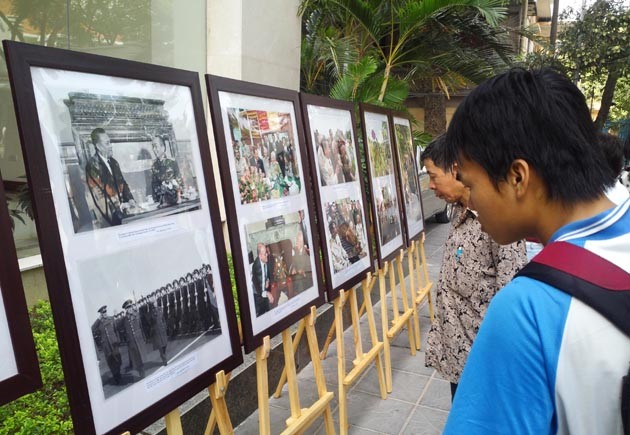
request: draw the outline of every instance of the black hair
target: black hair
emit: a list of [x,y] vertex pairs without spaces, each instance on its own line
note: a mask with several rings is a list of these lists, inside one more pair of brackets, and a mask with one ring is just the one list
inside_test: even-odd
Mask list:
[[624,159],[626,162],[630,162],[630,131],[628,135],[626,138],[623,149],[624,157]]
[[461,103],[453,117],[446,136],[445,151],[446,164],[450,165],[464,157],[480,165],[486,172],[497,189],[500,181],[505,180],[512,162],[516,159],[524,159],[541,178],[546,187],[549,199],[569,204],[598,198],[614,181],[602,150],[597,143],[596,130],[583,95],[576,86],[563,75],[551,69],[529,71],[517,68],[496,76],[482,83]]
[[620,139],[616,136],[607,133],[599,132],[598,135],[598,141],[606,157],[609,166],[612,171],[614,178],[618,177],[623,167],[624,160],[623,149],[623,145]]
[[447,165],[446,163],[444,151],[445,145],[445,135],[440,135],[433,139],[426,147],[422,152],[420,158],[423,163],[428,159],[432,160],[433,164],[441,169],[445,171],[450,170],[451,165]]
[[101,134],[105,134],[106,132],[104,129],[99,127],[100,128],[95,128],[91,133],[91,139],[93,144],[96,145],[97,141],[98,143],[99,135]]

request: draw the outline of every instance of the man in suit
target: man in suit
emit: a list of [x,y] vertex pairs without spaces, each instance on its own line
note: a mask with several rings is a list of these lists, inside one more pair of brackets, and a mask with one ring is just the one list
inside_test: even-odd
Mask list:
[[115,322],[113,317],[107,315],[107,306],[103,305],[98,311],[101,316],[93,323],[92,330],[95,341],[100,345],[115,383],[119,384],[121,380],[120,370],[122,361],[119,349],[120,340],[116,331]]
[[257,249],[258,255],[253,264],[252,269],[252,281],[254,288],[254,296],[256,315],[259,316],[270,310],[270,304],[273,304],[274,300],[271,290],[270,283],[270,274],[268,262],[268,255],[266,247],[263,243],[257,243]]
[[90,135],[95,148],[95,152],[89,159],[85,168],[86,179],[92,200],[97,211],[97,217],[101,228],[122,224],[122,220],[136,205],[128,185],[123,175],[119,164],[113,157],[110,138],[103,128],[95,128]]

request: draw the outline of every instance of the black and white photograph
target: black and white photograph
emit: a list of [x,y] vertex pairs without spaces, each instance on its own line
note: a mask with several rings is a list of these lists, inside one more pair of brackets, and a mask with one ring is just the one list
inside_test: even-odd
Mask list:
[[62,161],[70,211],[75,232],[82,232],[126,224],[144,219],[175,214],[199,209],[200,205],[189,132],[185,129],[184,106],[175,95],[159,92],[148,98],[129,89],[114,95],[88,92],[88,78],[76,81],[66,80],[63,73],[55,72],[42,68],[34,68],[32,72],[34,81],[53,85],[40,89],[44,95],[40,95],[57,115],[54,124],[50,126],[58,135],[59,155]]
[[393,254],[404,245],[402,230],[401,216],[397,185],[393,159],[391,131],[387,110],[367,105],[361,104],[362,124],[364,135],[364,143],[368,160],[369,181],[371,186],[373,214],[375,216],[377,232],[377,248],[380,263],[391,258]]
[[4,41],[4,45],[29,183],[32,188],[39,240],[75,431],[88,434],[138,432],[211,384],[219,370],[231,371],[242,361],[234,300],[231,290],[198,74],[193,72],[70,51]]
[[306,94],[300,94],[304,119],[307,131],[308,147],[311,158],[313,178],[319,181],[315,184],[316,202],[319,218],[319,230],[322,237],[323,259],[329,301],[335,299],[341,289],[350,289],[364,278],[373,268],[372,253],[369,237],[371,231],[367,206],[364,181],[360,168],[360,157],[356,137],[352,103]]
[[298,213],[276,216],[263,221],[253,223],[246,225],[246,231],[248,243],[248,254],[251,277],[252,294],[257,318],[288,302],[296,296],[313,287],[314,283],[310,248],[305,242],[304,211],[300,209]]
[[29,320],[27,308],[12,231],[12,223],[9,216],[9,209],[5,195],[3,181],[0,176],[0,245],[2,249],[0,256],[3,266],[0,270],[0,350],[0,406],[15,400],[24,395],[33,392],[42,385],[33,336]]
[[421,191],[415,163],[415,156],[411,124],[410,120],[406,117],[394,115],[391,120],[394,130],[394,134],[397,156],[396,154],[397,169],[403,200],[403,218],[405,223],[407,239],[408,246],[411,241],[417,239],[424,229],[424,222],[422,206]]
[[206,75],[206,79],[227,217],[227,223],[233,257],[245,351],[249,353],[261,345],[265,336],[275,336],[308,314],[312,306],[320,306],[325,300],[319,256],[319,242],[313,206],[311,174],[305,143],[298,93],[294,91],[214,76]]
[[[141,260],[133,258],[138,253],[133,250],[120,252],[108,258],[101,258],[81,263],[79,270],[80,278],[84,288],[90,295],[86,302],[86,312],[93,318],[91,329],[94,341],[105,399],[144,379],[150,379],[152,375],[185,360],[187,355],[221,335],[221,325],[212,269],[208,263],[193,263],[201,257],[193,248],[195,244],[178,238],[154,244]],[[115,275],[110,274],[113,267],[118,271]],[[169,265],[160,268],[156,264]]]

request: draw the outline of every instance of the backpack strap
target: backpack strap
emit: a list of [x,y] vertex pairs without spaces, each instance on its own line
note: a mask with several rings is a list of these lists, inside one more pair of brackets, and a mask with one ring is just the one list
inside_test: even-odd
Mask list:
[[[553,242],[547,246],[516,274],[516,276],[526,276],[551,285],[559,290],[569,294],[583,302],[605,317],[625,334],[630,336],[630,274],[611,262],[585,249],[567,242]],[[622,389],[621,406],[622,422],[625,435],[630,435],[630,367],[628,373],[622,380]]]
[[585,249],[567,242],[555,242],[548,245],[525,266],[516,276],[527,276],[551,285],[562,291],[575,297],[591,307],[605,317],[625,334],[630,336],[630,274],[616,265],[601,257]]

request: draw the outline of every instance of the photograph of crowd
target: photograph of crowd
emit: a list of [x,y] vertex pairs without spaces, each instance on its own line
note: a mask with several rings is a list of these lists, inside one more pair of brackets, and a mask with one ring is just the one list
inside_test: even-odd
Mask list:
[[401,227],[395,181],[392,176],[388,176],[373,180],[374,188],[374,199],[377,212],[377,219],[380,236],[380,243],[382,247],[401,234]]
[[338,129],[333,133],[332,129],[328,129],[328,133],[320,133],[316,128],[313,134],[314,143],[316,146],[316,157],[320,182],[322,186],[329,186],[341,183],[352,182],[358,179],[356,159],[356,153],[352,139],[352,135],[350,130],[342,131]]
[[368,249],[367,232],[363,222],[363,212],[362,207],[359,201],[346,198],[337,201],[327,202],[324,207],[326,222],[326,234],[328,242],[329,257],[332,264],[334,273],[341,272],[368,255]]
[[208,264],[204,264],[185,275],[177,277],[151,292],[138,294],[129,291],[131,298],[121,301],[119,306],[111,307],[103,304],[97,311],[99,317],[92,323],[92,333],[96,347],[103,390],[106,398],[111,396],[140,380],[221,334],[221,327],[211,268]]
[[233,155],[241,203],[246,204],[299,194],[301,189],[301,176],[297,161],[299,152],[296,146],[291,118],[289,113],[283,113],[231,108],[227,108]]
[[308,222],[304,217],[304,213],[301,209],[298,213],[290,213],[247,225],[246,230],[251,286],[253,293],[256,318],[270,311],[313,286],[313,267],[308,239]]
[[421,193],[415,164],[413,140],[409,120],[394,117],[394,129],[399,161],[400,177],[406,217],[409,226],[414,223],[423,223],[421,199]]
[[394,174],[394,170],[392,157],[391,146],[388,123],[384,120],[381,124],[378,134],[374,129],[370,129],[368,140],[369,156],[372,170],[371,177],[382,177],[388,175]]
[[59,146],[67,189],[73,226],[76,233],[125,224],[144,219],[180,213],[200,208],[198,185],[193,163],[194,159],[191,140],[178,138],[174,126],[173,118],[192,116],[192,106],[180,108],[171,113],[165,108],[167,101],[160,99],[149,99],[123,96],[69,92],[57,103],[64,104],[70,125],[58,125],[61,130],[71,130],[73,141],[62,141]]

